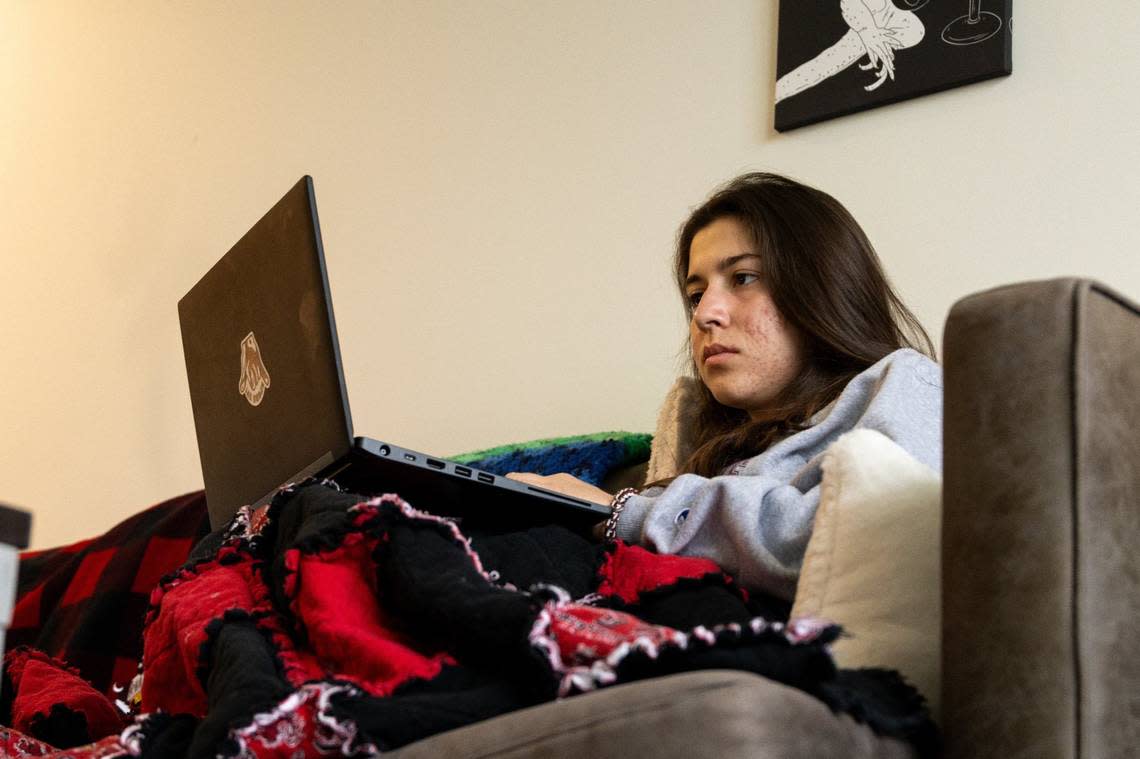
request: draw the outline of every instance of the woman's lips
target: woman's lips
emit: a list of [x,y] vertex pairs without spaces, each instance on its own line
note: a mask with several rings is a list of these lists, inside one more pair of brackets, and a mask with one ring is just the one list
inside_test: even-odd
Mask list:
[[711,364],[714,365],[726,362],[739,351],[716,343],[705,348],[702,354],[703,363],[707,365]]

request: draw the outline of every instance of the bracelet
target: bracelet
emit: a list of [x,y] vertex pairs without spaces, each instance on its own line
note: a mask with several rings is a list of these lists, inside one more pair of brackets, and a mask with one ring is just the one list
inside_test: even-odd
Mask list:
[[626,488],[619,491],[614,497],[611,503],[611,513],[605,524],[603,536],[606,542],[613,542],[616,538],[617,523],[624,508],[628,500],[639,491],[635,488]]

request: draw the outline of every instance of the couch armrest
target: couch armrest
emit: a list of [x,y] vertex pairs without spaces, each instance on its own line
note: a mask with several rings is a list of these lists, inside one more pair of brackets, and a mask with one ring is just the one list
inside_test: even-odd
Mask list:
[[948,757],[1111,757],[1127,755],[1140,741],[1140,641],[1135,629],[1140,609],[1140,308],[1105,287],[1085,280],[1063,279],[1004,287],[967,297],[952,307],[944,335],[945,382],[943,540],[943,719]]

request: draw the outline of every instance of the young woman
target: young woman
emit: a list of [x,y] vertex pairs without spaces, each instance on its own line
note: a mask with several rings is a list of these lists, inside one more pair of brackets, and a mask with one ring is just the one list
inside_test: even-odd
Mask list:
[[746,587],[791,600],[820,497],[821,459],[826,447],[853,428],[877,429],[931,468],[941,470],[941,376],[928,335],[890,287],[871,244],[852,216],[830,195],[780,176],[755,172],[733,180],[693,212],[679,232],[674,272],[690,318],[690,344],[694,375],[699,380],[693,428],[685,431],[694,448],[675,477],[614,496],[568,475],[511,475],[544,487],[611,504],[612,515],[605,525],[606,536],[642,544],[664,553],[706,556],[716,561]]

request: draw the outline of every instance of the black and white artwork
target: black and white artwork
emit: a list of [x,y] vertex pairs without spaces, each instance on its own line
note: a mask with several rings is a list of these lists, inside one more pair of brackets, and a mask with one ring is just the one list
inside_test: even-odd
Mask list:
[[1012,0],[781,0],[779,10],[775,128],[782,131],[871,108],[1010,73],[1012,69]]

